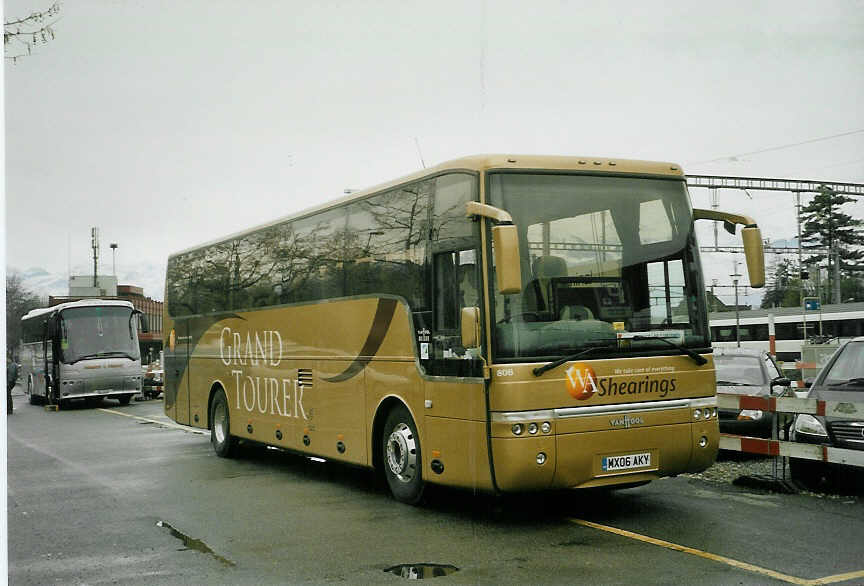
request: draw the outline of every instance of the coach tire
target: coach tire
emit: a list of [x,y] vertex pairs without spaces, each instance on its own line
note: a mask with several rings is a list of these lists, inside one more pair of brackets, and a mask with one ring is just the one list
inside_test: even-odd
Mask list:
[[129,405],[130,401],[131,401],[132,395],[126,394],[128,395],[122,395],[118,397],[119,405],[124,406]]
[[424,482],[422,476],[422,462],[420,441],[415,423],[406,407],[399,405],[390,411],[384,425],[381,448],[384,473],[391,492],[396,500],[409,504],[415,504],[420,501],[424,490]]
[[[44,405],[54,405],[53,398],[53,391],[50,377],[46,377],[45,388]],[[59,410],[59,403],[58,408]]]
[[211,443],[217,455],[224,458],[229,458],[235,455],[237,447],[237,440],[230,433],[230,416],[227,399],[223,391],[219,389],[214,397],[211,410],[210,417]]

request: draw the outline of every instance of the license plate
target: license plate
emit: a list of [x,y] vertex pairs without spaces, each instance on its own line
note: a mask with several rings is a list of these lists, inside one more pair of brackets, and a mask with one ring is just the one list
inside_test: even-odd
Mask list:
[[647,453],[630,454],[617,456],[607,456],[602,458],[601,463],[601,467],[604,472],[626,470],[630,469],[646,467],[651,465],[651,452]]

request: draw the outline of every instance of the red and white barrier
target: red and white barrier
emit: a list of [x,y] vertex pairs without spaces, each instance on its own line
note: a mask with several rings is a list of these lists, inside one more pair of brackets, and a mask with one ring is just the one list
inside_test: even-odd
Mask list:
[[[764,439],[721,433],[719,445],[720,449],[773,456],[781,456],[820,461],[853,466],[864,466],[864,450],[853,450],[823,445],[771,439]],[[742,410],[746,409],[788,414],[806,414],[828,416],[837,418],[864,420],[864,403],[843,402],[787,397],[748,396],[717,393],[717,407],[721,408]]]
[[798,413],[827,416],[845,419],[864,419],[864,403],[857,403],[786,397],[750,396],[717,393],[717,408],[736,409],[747,409],[781,413]]
[[821,461],[854,466],[864,466],[864,451],[845,449],[815,444],[800,443],[796,442],[756,438],[726,434],[721,434],[719,445],[720,449],[774,456],[781,456]]

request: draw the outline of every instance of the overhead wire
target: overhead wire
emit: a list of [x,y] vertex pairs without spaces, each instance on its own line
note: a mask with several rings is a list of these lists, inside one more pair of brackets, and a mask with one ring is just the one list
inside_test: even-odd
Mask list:
[[737,159],[741,157],[769,152],[791,148],[804,145],[843,137],[857,134],[864,133],[864,129],[855,130],[828,136],[810,139],[803,141],[776,146],[738,154],[725,156],[707,160],[689,163],[689,165],[695,165]]

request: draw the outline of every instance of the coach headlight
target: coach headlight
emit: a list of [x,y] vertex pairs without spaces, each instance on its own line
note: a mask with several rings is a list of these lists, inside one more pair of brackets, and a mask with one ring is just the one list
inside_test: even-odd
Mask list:
[[701,420],[702,416],[702,410],[700,409],[694,409],[693,412],[693,419],[699,421],[697,420]]
[[524,431],[524,425],[520,423],[517,423],[512,425],[511,430],[514,435],[521,436]]

